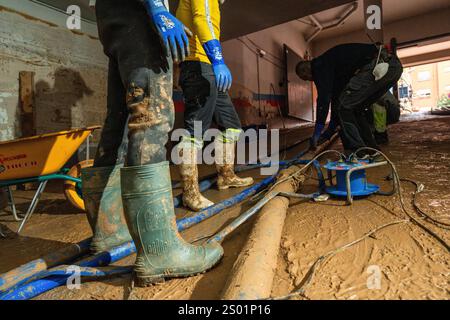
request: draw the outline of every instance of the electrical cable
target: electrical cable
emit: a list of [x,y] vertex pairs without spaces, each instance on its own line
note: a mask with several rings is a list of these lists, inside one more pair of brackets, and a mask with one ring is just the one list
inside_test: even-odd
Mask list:
[[417,212],[422,215],[424,219],[428,220],[432,223],[442,228],[447,229],[450,227],[450,224],[438,220],[432,217],[428,214],[418,207],[416,200],[418,194],[423,191],[423,185],[418,183],[415,181],[411,179],[406,178],[402,178],[401,181],[409,182],[414,185],[415,185],[416,189],[416,190],[413,194],[413,198],[412,203]]
[[328,252],[316,259],[315,261],[309,269],[299,285],[299,288],[287,295],[280,297],[264,299],[267,300],[286,300],[295,296],[304,294],[306,287],[311,281],[313,277],[315,271],[320,263],[329,258],[346,249],[347,249],[373,235],[377,232],[385,228],[395,225],[410,222],[406,219],[404,220],[399,220],[387,223],[380,226],[368,232],[361,237],[346,244]]
[[[380,155],[388,162],[392,169],[394,182],[399,198],[402,210],[408,217],[408,219],[399,220],[384,224],[370,231],[361,237],[355,240],[326,253],[315,260],[300,283],[297,289],[289,294],[281,297],[264,299],[267,300],[286,300],[295,296],[304,295],[306,286],[310,283],[315,271],[320,263],[326,259],[358,243],[371,236],[377,232],[387,227],[399,224],[413,222],[433,237],[450,252],[450,247],[444,240],[431,230],[422,224],[408,213],[404,204],[403,196],[401,190],[401,181],[396,168],[392,161],[382,152],[376,149],[368,147],[364,147],[357,150],[349,156],[348,161],[351,161],[351,159],[356,158],[356,154],[361,151],[366,150],[374,151],[376,153],[372,157]],[[415,203],[415,196],[421,191],[419,185],[415,182],[409,179],[402,179],[416,185],[416,191],[414,194],[414,198],[413,202]],[[431,219],[435,221],[415,205],[416,210],[426,217],[422,219]],[[307,164],[289,177],[293,177],[303,170],[309,164]],[[436,220],[440,224],[446,225],[446,224]],[[320,157],[326,151],[316,157],[316,158]],[[284,179],[285,182],[288,178]]]
[[441,237],[427,227],[421,223],[408,212],[405,205],[401,188],[401,181],[397,170],[394,164],[384,153],[379,150],[373,148],[367,147],[362,147],[357,150],[348,158],[351,159],[356,156],[357,153],[361,151],[366,150],[376,152],[372,157],[376,157],[376,156],[380,155],[388,162],[391,167],[394,174],[394,184],[396,187],[397,193],[399,196],[400,204],[403,211],[410,219],[412,222],[421,228],[430,235],[437,241],[450,253],[450,245],[445,242]]

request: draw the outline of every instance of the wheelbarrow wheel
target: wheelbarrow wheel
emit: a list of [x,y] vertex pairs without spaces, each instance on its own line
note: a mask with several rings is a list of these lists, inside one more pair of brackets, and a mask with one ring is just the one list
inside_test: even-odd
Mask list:
[[[83,201],[81,189],[81,184],[68,180],[64,180],[64,192],[67,199],[73,206],[79,209],[84,211],[85,209],[84,201]],[[93,160],[86,160],[80,162],[72,167],[67,173],[67,175],[77,178],[80,178],[81,174],[81,169],[91,167],[93,166]]]

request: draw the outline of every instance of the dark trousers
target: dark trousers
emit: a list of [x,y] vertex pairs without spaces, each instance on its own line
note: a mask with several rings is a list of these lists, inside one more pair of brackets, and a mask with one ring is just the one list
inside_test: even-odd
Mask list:
[[376,60],[365,66],[354,76],[353,76],[340,96],[338,110],[341,127],[340,134],[344,149],[352,151],[362,147],[366,147],[378,148],[372,133],[371,126],[365,114],[365,110],[379,99],[400,79],[403,69],[400,60],[395,56],[390,56],[387,62],[389,65],[388,73],[382,78],[377,81],[372,73]]
[[213,119],[221,130],[228,129],[241,129],[241,123],[230,97],[227,92],[219,92],[216,86],[216,81],[211,64],[193,61],[186,61],[180,64],[181,71],[179,82],[183,92],[185,106],[184,119],[184,125],[193,138],[194,134],[194,121],[201,121],[202,134],[211,127]]
[[160,42],[160,38],[147,15],[145,8],[137,1],[109,0],[96,0],[96,13],[100,40],[109,59],[107,104],[107,113],[94,163],[96,167],[109,166],[124,163],[129,166],[141,165],[166,161],[166,152],[165,145],[168,139],[168,133],[173,128],[174,118],[174,107],[172,97],[172,67],[171,58],[167,56]]

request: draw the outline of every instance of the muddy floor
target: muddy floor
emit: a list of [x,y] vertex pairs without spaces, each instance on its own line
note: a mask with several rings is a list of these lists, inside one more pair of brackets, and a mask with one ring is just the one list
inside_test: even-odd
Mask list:
[[[317,266],[309,283],[304,288],[304,293],[295,297],[299,299],[450,299],[450,256],[447,250],[428,234],[412,223],[403,223],[386,228],[353,246],[324,260]],[[377,227],[406,217],[400,206],[398,197],[371,196],[365,199],[359,199],[351,206],[346,206],[344,200],[332,199],[324,203],[300,202],[292,202],[287,216],[272,297],[279,297],[298,290],[303,283],[312,264],[321,256],[359,238]],[[391,127],[389,131],[391,143],[382,149],[390,159],[394,161],[402,178],[409,178],[425,185],[425,190],[417,195],[417,205],[433,218],[446,223],[450,224],[450,118],[445,119],[402,123]],[[368,171],[370,181],[381,185],[387,192],[391,186],[383,179],[389,172],[388,168],[378,169]],[[407,209],[415,218],[419,218],[411,206],[412,196],[415,187],[408,182],[402,182],[402,189]],[[450,232],[425,221],[421,222],[442,238],[446,243],[450,243]],[[341,145],[337,144],[332,148],[340,150]]]
[[[304,294],[295,298],[302,299],[449,299],[449,254],[433,239],[413,224],[402,224],[387,228],[350,248],[327,259],[318,266]],[[323,203],[292,201],[287,217],[272,296],[276,297],[283,296],[297,289],[312,263],[323,254],[360,237],[373,228],[386,223],[404,218],[396,197],[373,196],[366,199],[360,199],[349,207],[341,199],[332,199]],[[436,219],[450,223],[450,117],[416,122],[405,122],[390,128],[391,144],[383,149],[396,164],[402,177],[414,179],[425,185],[425,190],[418,195],[418,205]],[[62,195],[60,184],[49,186],[34,215],[21,235],[15,235],[17,224],[7,212],[0,213],[0,226],[9,239],[0,239],[0,273],[4,272],[68,244],[80,241],[90,236],[91,232],[84,214],[71,207]],[[126,276],[83,283],[80,290],[69,290],[63,286],[40,296],[36,299],[218,299],[234,262],[245,242],[252,225],[251,220],[223,241],[225,256],[219,265],[208,273],[186,279],[176,279],[145,289],[138,288],[130,289],[130,276]],[[245,202],[183,232],[183,237],[190,242],[211,235],[247,209],[250,204]],[[309,129],[292,129],[281,135],[282,145],[294,143],[309,135]],[[373,169],[369,174],[370,181],[381,184],[386,191],[390,184],[382,179],[388,174],[388,169]],[[221,192],[212,189],[204,194],[215,202],[228,198],[241,190]],[[15,191],[19,210],[24,211],[32,195],[32,191]],[[402,188],[409,212],[413,212],[410,202],[414,186],[405,182]],[[450,233],[425,222],[428,227],[450,244]],[[290,158],[306,147],[304,143],[282,154],[282,158]],[[317,181],[311,180],[303,187],[305,192],[315,190]],[[133,256],[120,261],[119,265],[131,265],[134,260]],[[192,214],[184,209],[177,209],[178,218]],[[202,168],[201,175],[213,172],[213,168]],[[256,170],[247,173],[260,180]],[[341,145],[337,144],[332,147],[338,149]],[[176,180],[176,169],[172,173]]]

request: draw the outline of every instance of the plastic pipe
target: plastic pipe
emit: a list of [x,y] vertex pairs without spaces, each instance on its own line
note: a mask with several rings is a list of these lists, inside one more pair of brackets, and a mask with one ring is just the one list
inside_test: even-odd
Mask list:
[[[12,290],[0,296],[0,300],[24,300],[31,299],[43,293],[65,284],[70,275],[65,276],[54,276],[44,279],[37,280],[25,285],[21,286],[15,290]],[[136,249],[133,242],[128,242],[120,246],[114,248],[107,252],[103,252],[83,260],[76,264],[77,266],[84,267],[93,267],[104,266],[118,261],[136,252]],[[123,270],[122,268],[118,270]]]
[[11,287],[41,272],[58,265],[70,262],[83,255],[89,251],[89,248],[92,238],[88,238],[76,244],[74,244],[56,251],[43,257],[32,261],[10,271],[5,273],[0,276],[0,292],[7,290]]
[[[52,277],[61,276],[66,278],[74,274],[75,269],[71,269],[72,265],[60,265],[60,266],[47,270],[41,272],[20,282],[9,288],[8,287],[8,292],[10,293],[27,284],[37,280]],[[132,266],[118,267],[84,267],[78,266],[78,269],[76,271],[80,277],[87,277],[94,278],[105,277],[123,274],[131,272],[133,268]],[[1,295],[0,299],[4,299]]]
[[[238,203],[258,192],[270,184],[275,180],[276,174],[245,190],[231,198],[221,202],[196,214],[195,216],[181,219],[177,222],[178,229],[181,231],[186,229],[217,214],[225,209]],[[34,275],[43,270],[43,267],[37,268],[32,267],[37,264],[39,261],[47,258],[42,258],[31,262],[19,268],[22,272],[17,272],[17,268],[8,273],[24,274],[21,277],[12,282],[3,277],[0,280],[0,285],[3,284],[3,287],[7,289],[17,285],[20,282],[25,282]],[[295,158],[302,157],[308,150],[304,150],[297,155],[293,160],[287,161],[282,161],[277,164],[280,166],[289,166],[292,162],[303,163],[307,163],[307,160],[296,160]],[[271,162],[267,164],[263,164],[249,165],[236,168],[236,172],[241,172],[267,166],[271,166]],[[200,182],[200,187],[202,192],[210,188],[215,183],[215,179],[206,179]],[[91,237],[79,243],[80,248],[83,248],[83,252],[86,253],[89,248]],[[174,198],[174,207],[180,206],[182,194]],[[45,269],[53,265],[64,263],[64,261],[60,262],[57,261],[55,264],[47,265]],[[323,173],[318,169],[319,178],[321,182],[320,175]],[[52,289],[51,288],[38,294],[40,294]],[[75,256],[70,259],[72,260],[77,257]],[[42,282],[46,280],[38,280]],[[24,270],[30,270],[27,272]]]
[[267,178],[234,196],[230,198],[212,206],[201,211],[195,215],[191,217],[184,218],[177,221],[178,230],[182,231],[209,218],[226,209],[246,199],[251,196],[260,191],[275,181],[277,175],[274,175]]
[[[91,237],[73,246],[80,249],[73,254],[73,249],[69,251],[65,249],[61,251],[33,261],[11,271],[5,274],[0,277],[0,292],[5,291],[17,286],[20,283],[29,282],[31,278],[39,273],[44,271],[53,266],[68,262],[88,252],[91,239]],[[176,222],[180,232],[213,216],[221,212],[221,211],[238,203],[258,192],[274,181],[276,175],[274,175],[230,198],[202,211],[195,216],[182,219]],[[272,165],[270,162],[266,164],[259,164],[236,167],[236,172],[241,172],[257,168],[266,167]],[[208,189],[215,183],[216,179],[207,179],[200,182],[200,189],[203,191]],[[174,198],[174,203],[175,207],[180,206],[182,194]],[[281,167],[290,165],[294,160],[289,161],[282,161],[277,164]],[[307,164],[308,160],[295,160],[295,163]],[[322,183],[320,176],[321,172],[319,166],[318,171],[319,178]],[[42,274],[38,278],[42,278],[46,275]],[[319,165],[315,163],[316,168]]]
[[308,194],[304,194],[284,192],[271,192],[259,201],[251,208],[242,214],[232,222],[215,235],[209,239],[208,239],[207,243],[214,242],[212,241],[221,242],[228,235],[234,231],[254,215],[268,202],[277,196],[293,197],[298,198],[308,199],[312,199],[320,195],[320,193]]

